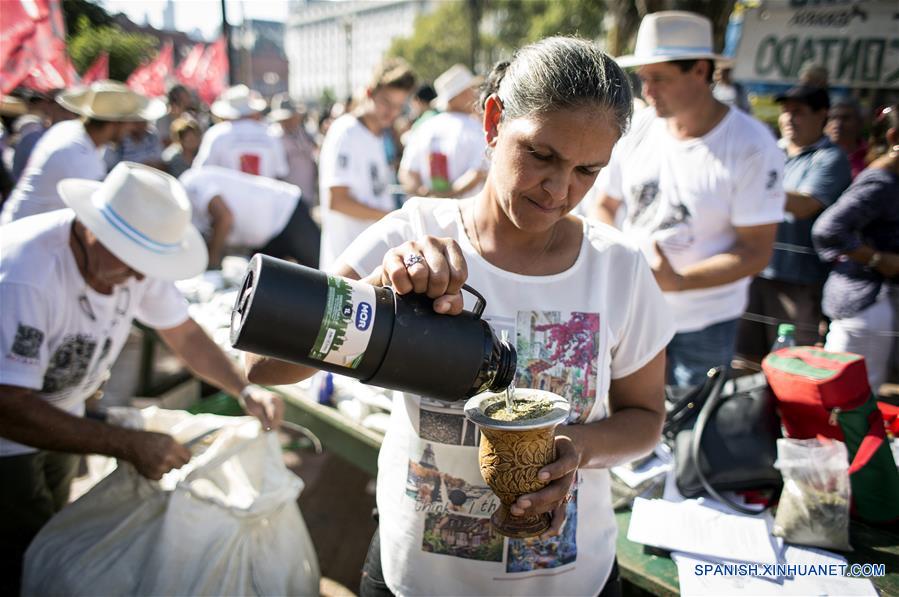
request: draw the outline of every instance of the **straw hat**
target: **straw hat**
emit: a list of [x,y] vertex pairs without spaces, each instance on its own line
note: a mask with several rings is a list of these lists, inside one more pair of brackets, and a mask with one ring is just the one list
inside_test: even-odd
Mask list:
[[210,109],[213,114],[221,119],[232,120],[241,118],[264,111],[267,107],[267,103],[260,93],[247,87],[246,85],[241,84],[227,88],[213,104]]
[[271,99],[271,111],[268,116],[269,120],[276,122],[286,120],[294,116],[305,112],[304,108],[291,100],[288,93],[278,93]]
[[79,87],[60,93],[55,100],[68,110],[77,114],[98,120],[119,122],[126,121],[155,121],[166,113],[166,106],[161,100],[148,98],[131,90],[125,85],[119,82],[106,80],[95,82],[86,87]]
[[103,182],[83,179],[62,179],[57,186],[58,192],[67,205],[73,209],[77,217],[99,240],[116,257],[136,271],[153,278],[175,280],[193,277],[206,269],[208,258],[205,243],[201,235],[191,223],[191,205],[184,189],[176,179],[154,168],[131,162],[119,162]]
[[483,81],[481,77],[477,77],[465,66],[461,64],[456,64],[443,73],[435,80],[434,85],[437,95],[434,101],[436,108],[442,111],[447,109],[448,102],[466,90],[479,84]]
[[711,22],[705,17],[694,13],[679,11],[663,11],[650,14],[643,18],[638,31],[634,54],[615,58],[620,66],[627,67],[683,60],[707,59],[727,63],[731,63],[730,59],[713,52],[712,31]]

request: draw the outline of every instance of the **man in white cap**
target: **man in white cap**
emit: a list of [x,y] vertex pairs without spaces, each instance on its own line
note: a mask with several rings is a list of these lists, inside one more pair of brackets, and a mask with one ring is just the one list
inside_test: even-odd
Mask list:
[[486,158],[486,139],[481,125],[474,115],[476,109],[477,87],[482,80],[461,64],[456,64],[438,77],[434,83],[438,94],[434,104],[443,112],[429,119],[413,132],[403,155],[399,173],[400,180],[407,193],[414,195],[462,198],[473,194],[479,190],[485,180],[488,166]]
[[611,225],[621,204],[627,209],[623,231],[641,245],[678,323],[678,332],[668,347],[668,384],[694,385],[702,382],[711,367],[730,364],[733,355],[738,322],[746,307],[749,279],[768,264],[778,223],[782,220],[785,197],[783,185],[784,158],[768,128],[739,110],[729,107],[714,99],[711,87],[715,62],[724,59],[713,52],[711,23],[704,17],[687,12],[667,11],[647,15],[640,25],[634,55],[618,58],[619,65],[636,68],[649,108],[636,113],[630,132],[617,144],[610,163],[599,178],[599,217]]
[[415,76],[408,65],[400,59],[389,59],[376,67],[368,86],[353,113],[345,113],[332,123],[324,139],[320,153],[319,194],[321,204],[322,234],[320,264],[322,269],[328,268],[362,231],[396,207],[388,186],[393,176],[388,163],[384,143],[384,133],[402,112],[415,85]]
[[287,157],[282,143],[271,134],[262,119],[262,114],[268,105],[265,99],[256,91],[242,84],[226,89],[210,108],[213,115],[224,121],[209,128],[205,133],[193,165],[197,166],[214,165],[241,171],[250,174],[272,178],[285,178],[288,173]]
[[54,125],[40,138],[13,192],[3,208],[0,224],[4,224],[26,217],[66,207],[57,193],[57,185],[60,180],[71,177],[100,180],[106,176],[107,168],[102,156],[107,144],[121,142],[133,122],[154,120],[165,113],[165,104],[159,100],[146,98],[134,92],[121,83],[113,81],[98,81],[87,87],[81,87],[59,94],[56,100],[62,107],[81,116],[80,119],[63,121]]
[[273,394],[249,385],[242,373],[189,316],[186,304],[171,281],[202,273],[208,260],[202,237],[190,223],[190,206],[184,190],[175,178],[149,167],[123,161],[102,182],[67,178],[59,183],[59,193],[70,208],[32,217],[4,226],[0,235],[0,305],[0,479],[0,537],[0,583],[8,594],[16,594],[24,550],[43,524],[68,501],[69,486],[78,462],[74,454],[106,454],[131,463],[143,475],[154,480],[191,459],[189,450],[166,434],[126,429],[83,417],[85,400],[96,392],[120,352],[135,318],[156,330],[162,339],[197,375],[241,399],[247,411],[269,428],[279,425],[284,405]]

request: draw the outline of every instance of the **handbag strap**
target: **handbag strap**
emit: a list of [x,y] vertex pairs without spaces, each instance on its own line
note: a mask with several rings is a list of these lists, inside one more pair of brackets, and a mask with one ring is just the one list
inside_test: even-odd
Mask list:
[[720,367],[713,370],[716,377],[715,384],[699,415],[693,431],[691,448],[691,457],[696,468],[697,475],[704,489],[714,498],[726,504],[741,513],[757,515],[761,512],[748,508],[729,499],[722,495],[711,485],[702,469],[700,457],[701,453],[701,443],[705,428],[722,402],[721,397],[722,391],[727,379],[725,368]]

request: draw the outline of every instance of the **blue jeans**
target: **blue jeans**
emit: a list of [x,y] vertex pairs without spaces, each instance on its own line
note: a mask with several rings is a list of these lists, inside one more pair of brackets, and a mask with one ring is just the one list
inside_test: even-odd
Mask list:
[[703,384],[709,369],[722,365],[729,366],[734,353],[735,343],[739,319],[735,319],[711,325],[701,330],[693,332],[677,333],[667,347],[666,351],[667,365],[667,384],[682,387]]

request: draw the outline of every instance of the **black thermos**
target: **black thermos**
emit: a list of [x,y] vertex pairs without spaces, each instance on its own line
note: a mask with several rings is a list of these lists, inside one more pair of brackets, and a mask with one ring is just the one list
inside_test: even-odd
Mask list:
[[376,287],[257,253],[251,260],[232,314],[230,339],[235,348],[352,377],[371,385],[410,392],[437,399],[458,400],[486,391],[502,391],[512,383],[516,366],[516,352],[511,343],[498,339],[481,316],[486,303],[483,297],[467,285],[462,287],[478,299],[474,309],[455,316],[438,314],[433,309],[433,300],[424,295],[397,295],[390,287]]

